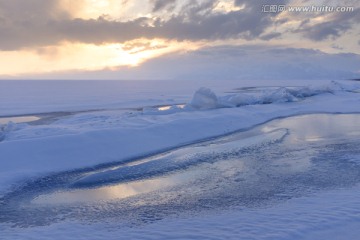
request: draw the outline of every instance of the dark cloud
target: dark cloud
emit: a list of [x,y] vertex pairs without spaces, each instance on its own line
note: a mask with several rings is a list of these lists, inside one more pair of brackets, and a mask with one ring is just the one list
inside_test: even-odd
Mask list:
[[256,6],[260,11],[261,13],[262,6],[265,5],[269,4],[274,5],[284,5],[290,2],[290,0],[270,0],[272,1],[266,0],[251,1],[245,0],[235,0],[234,2],[236,6],[240,6],[249,4],[250,1],[252,5],[252,6]]
[[352,27],[349,23],[341,23],[327,22],[323,22],[325,23],[320,23],[313,26],[309,26],[302,29],[301,31],[305,37],[309,38],[312,40],[319,41],[324,40],[329,38],[333,38],[334,39],[341,36],[341,35]]
[[[16,0],[12,1],[0,0],[1,17],[0,24],[0,50],[12,50],[25,47],[41,46],[55,44],[61,41],[72,41],[98,44],[105,43],[122,42],[140,38],[162,38],[180,40],[207,40],[237,38],[253,39],[260,37],[268,27],[273,25],[273,15],[261,13],[261,1],[245,0],[235,0],[236,5],[244,5],[246,9],[224,13],[214,12],[215,1],[208,1],[201,3],[193,0],[183,8],[179,13],[166,20],[156,19],[140,18],[125,22],[121,22],[101,17],[97,19],[72,19],[63,12],[57,8],[58,1],[52,0],[30,0],[24,1]],[[160,9],[169,5],[164,1],[156,1],[154,9]],[[265,40],[280,34],[262,36]],[[273,0],[284,4],[287,0]]]
[[331,46],[333,49],[340,50],[344,50],[344,48],[336,44],[332,44]]
[[169,7],[172,8],[175,6],[176,0],[156,0],[154,1],[153,12],[157,12],[157,11],[165,9]]
[[0,0],[0,19],[6,20],[6,23],[20,24],[31,23],[39,23],[51,19],[58,20],[70,17],[66,12],[61,10],[59,0],[25,0],[27,1],[19,0],[10,0],[12,1],[4,0]]
[[267,41],[268,41],[275,38],[279,38],[282,34],[278,32],[274,32],[266,34],[260,36],[260,39]]
[[[211,40],[234,39],[240,38],[249,40],[257,38],[268,41],[272,39],[281,37],[281,31],[273,32],[269,31],[285,23],[285,20],[292,20],[289,16],[285,19],[276,19],[276,13],[262,13],[262,6],[268,3],[268,0],[234,0],[235,6],[244,6],[242,10],[226,12],[213,11],[218,2],[217,0],[199,1],[190,1],[182,7],[180,11],[172,13],[165,18],[149,18],[143,17],[123,22],[109,18],[103,17],[96,19],[72,19],[69,14],[60,7],[59,0],[0,0],[0,50],[16,50],[21,48],[54,45],[62,41],[67,41],[99,44],[124,42],[140,38],[163,38],[181,41],[186,40]],[[340,13],[316,13],[316,16],[324,15],[327,20],[314,25],[307,14],[298,13],[296,18],[304,19],[298,29],[292,31],[315,41],[319,41],[336,38],[354,28],[360,21],[360,9],[356,7],[354,12]],[[170,11],[177,2],[176,0],[150,0],[153,5],[153,11],[157,12],[163,10]],[[271,4],[286,5],[290,0],[271,0]],[[353,7],[360,5],[354,2]]]
[[67,12],[61,10],[58,0],[28,0],[24,1],[20,0],[13,0],[9,1],[5,0],[0,0],[0,49],[5,50],[15,50],[21,47],[28,46],[40,46],[59,41],[59,34],[51,26],[51,22],[59,22],[70,18]]
[[360,8],[356,8],[359,4],[358,2],[356,5],[352,5],[355,7],[354,12],[343,12],[327,13],[323,13],[324,17],[328,18],[328,21],[318,23],[314,25],[311,25],[311,21],[305,19],[300,26],[295,32],[300,32],[306,37],[312,40],[316,41],[320,41],[328,39],[335,39],[339,37],[349,30],[354,28],[360,21]]

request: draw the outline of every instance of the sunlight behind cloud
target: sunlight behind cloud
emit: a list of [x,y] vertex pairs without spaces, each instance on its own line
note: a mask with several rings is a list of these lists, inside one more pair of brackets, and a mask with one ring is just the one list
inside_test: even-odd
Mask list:
[[244,9],[245,6],[244,5],[240,6],[236,6],[234,5],[234,1],[230,0],[226,0],[224,1],[219,1],[215,6],[214,11],[217,12],[225,12],[238,11]]
[[[314,50],[319,50],[326,53],[347,53],[360,54],[359,30],[359,3],[354,0],[345,1],[343,6],[355,6],[354,12],[343,13],[333,12],[299,12],[285,11],[272,14],[261,11],[262,2],[250,0],[132,0],[11,0],[0,0],[0,78],[23,77],[27,74],[39,75],[43,74],[54,75],[79,71],[109,71],[109,75],[115,75],[110,71],[122,71],[124,67],[140,67],[145,61],[159,57],[159,61],[169,53],[188,52],[204,47],[254,45],[265,46],[270,49],[276,46]],[[325,4],[335,5],[337,1],[295,0],[278,0],[274,2],[294,6],[303,6]],[[212,70],[211,60],[206,62]],[[243,60],[245,56],[239,55],[239,61]]]
[[150,6],[149,2],[145,2],[122,0],[79,0],[75,1],[69,0],[61,0],[61,7],[66,11],[70,13],[73,18],[90,19],[95,19],[105,16],[112,19],[116,19],[124,21],[130,20],[138,17],[146,15],[150,10]]
[[147,60],[161,55],[186,49],[193,50],[197,48],[197,44],[191,44],[184,42],[179,43],[174,41],[167,41],[160,39],[149,40],[145,39],[139,39],[123,43],[100,45],[76,43],[71,43],[67,42],[57,46],[42,47],[35,49],[27,49],[16,51],[0,51],[0,60],[2,63],[0,66],[0,72],[4,75],[16,76],[31,73],[43,73],[58,72],[74,70],[91,70],[111,69],[115,70],[121,67],[135,67]]

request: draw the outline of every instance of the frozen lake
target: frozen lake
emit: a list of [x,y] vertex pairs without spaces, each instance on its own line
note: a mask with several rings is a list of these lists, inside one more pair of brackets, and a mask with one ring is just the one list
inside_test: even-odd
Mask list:
[[0,184],[0,239],[118,239],[119,235],[126,239],[240,239],[334,239],[337,235],[353,240],[359,233],[356,225],[360,220],[360,152],[358,148],[360,141],[360,99],[358,83],[353,81],[329,82],[319,81],[313,86],[303,82],[226,82],[205,82],[207,87],[196,88],[203,83],[150,81],[146,82],[60,82],[8,82],[0,82]]
[[326,191],[337,189],[350,189],[360,183],[360,151],[358,147],[360,143],[360,114],[309,114],[273,120],[254,128],[179,148],[156,155],[134,160],[129,162],[56,173],[39,179],[33,179],[18,186],[0,198],[0,222],[19,227],[40,226],[70,220],[89,222],[115,221],[122,225],[129,225],[153,222],[175,216],[206,214],[208,212],[233,210],[241,212],[247,209],[269,208],[294,198],[307,197]]

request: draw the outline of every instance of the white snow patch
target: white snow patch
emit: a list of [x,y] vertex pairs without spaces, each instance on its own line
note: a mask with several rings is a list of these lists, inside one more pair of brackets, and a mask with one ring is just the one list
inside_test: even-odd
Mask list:
[[[1,125],[0,137],[4,138],[0,145],[0,195],[7,191],[17,181],[54,172],[86,167],[140,156],[241,129],[246,129],[274,118],[306,113],[324,112],[331,113],[349,113],[360,112],[360,94],[354,92],[360,87],[359,83],[343,84],[333,82],[326,85],[314,87],[287,87],[268,92],[263,92],[257,95],[238,93],[218,97],[210,89],[201,89],[193,96],[193,101],[189,101],[194,86],[170,91],[172,83],[167,88],[157,85],[154,93],[148,93],[143,89],[137,89],[133,86],[124,88],[124,96],[112,88],[99,95],[93,88],[68,93],[64,98],[62,90],[55,94],[46,87],[40,91],[36,88],[23,98],[19,98],[24,92],[18,92],[18,82],[13,86],[11,91],[1,91],[0,98],[2,115],[46,111],[74,110],[94,108],[109,108],[143,106],[162,104],[170,99],[175,102],[190,102],[191,109],[170,108],[166,110],[148,108],[142,113],[127,111],[101,111],[83,114],[76,114],[47,125],[30,126],[25,124],[19,128],[13,124]],[[23,228],[10,227],[5,224],[0,224],[1,237],[5,239],[116,239],[120,237],[126,239],[203,239],[211,237],[217,239],[336,239],[340,236],[349,239],[355,239],[359,234],[358,224],[360,213],[359,199],[360,187],[349,188],[322,193],[312,197],[295,198],[273,207],[266,208],[234,210],[230,212],[210,213],[204,216],[193,216],[162,220],[152,223],[129,228],[120,226],[116,222],[85,224],[65,221],[47,226]],[[226,90],[222,82],[209,87],[221,93]],[[253,86],[253,82],[237,82],[234,86]],[[60,83],[55,83],[53,89],[57,89]],[[288,82],[282,82],[281,86],[287,86]],[[110,92],[110,98],[104,97]],[[198,111],[212,109],[212,111]]]
[[317,86],[297,87],[281,87],[269,90],[264,90],[259,94],[253,94],[253,95],[241,93],[226,95],[218,97],[211,89],[203,87],[199,89],[195,92],[191,101],[183,108],[179,108],[175,106],[167,109],[148,108],[143,111],[144,114],[157,115],[161,115],[177,113],[183,111],[208,110],[218,108],[226,108],[239,107],[247,105],[266,104],[292,102],[297,102],[313,96],[324,94],[334,94],[344,92],[353,92],[360,87],[352,83],[347,85],[334,81],[329,83]]
[[[282,88],[258,95],[238,93],[217,97],[210,89],[202,88],[194,94],[193,101],[184,108],[175,106],[162,110],[155,108],[148,108],[143,112],[116,110],[98,111],[71,115],[47,125],[33,125],[21,124],[21,128],[13,124],[2,125],[0,135],[3,140],[0,145],[1,160],[0,167],[0,192],[9,188],[12,181],[17,181],[20,175],[17,173],[22,172],[24,176],[35,176],[55,171],[61,171],[111,162],[120,162],[124,160],[154,153],[170,148],[241,129],[245,129],[277,117],[281,117],[304,113],[321,112],[360,112],[360,95],[353,90],[360,88],[359,83],[344,84],[334,82],[315,87],[300,87]],[[273,104],[263,104],[265,99]],[[193,106],[197,106],[202,111],[199,111]]]

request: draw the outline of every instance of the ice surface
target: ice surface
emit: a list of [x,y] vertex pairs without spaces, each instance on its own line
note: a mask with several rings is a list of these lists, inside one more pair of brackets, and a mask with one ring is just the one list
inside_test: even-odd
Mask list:
[[5,124],[0,125],[0,141],[6,140],[5,139],[7,134],[8,134],[12,131],[16,130],[17,128],[17,124],[11,121],[9,121]]
[[122,167],[114,170],[102,171],[98,173],[93,173],[78,180],[74,183],[74,186],[79,187],[95,185],[100,185],[111,182],[126,182],[134,180],[140,180],[144,178],[149,178],[154,176],[163,175],[175,171],[184,170],[192,166],[200,164],[205,162],[210,163],[217,161],[217,156],[220,156],[224,154],[235,154],[248,148],[254,148],[280,141],[287,133],[287,129],[279,129],[235,141],[234,140],[210,146],[190,146],[173,151],[168,154],[153,157],[146,159],[140,159],[140,163]]
[[[278,101],[271,104],[260,104],[259,100],[274,93],[278,96],[278,88],[271,87],[268,91],[263,86],[260,94],[251,95],[242,93],[226,95],[217,97],[219,105],[226,106],[210,110],[197,110],[193,108],[172,107],[162,110],[154,108],[148,111],[124,110],[102,110],[74,113],[42,125],[28,125],[23,123],[14,130],[2,132],[3,140],[0,145],[0,153],[7,161],[3,161],[0,171],[1,191],[5,190],[15,181],[20,181],[19,176],[35,176],[55,171],[60,171],[90,166],[112,162],[119,162],[155,153],[203,139],[232,132],[241,129],[245,129],[277,117],[288,116],[308,112],[359,112],[359,94],[353,91],[358,85],[351,83],[339,83],[331,82],[312,87],[296,87],[286,88],[286,94],[290,93],[301,101],[283,103],[282,93]],[[235,110],[228,106],[240,106]]]
[[[360,95],[358,91],[360,83],[344,82],[314,83],[313,87],[306,83],[263,83],[257,87],[255,82],[237,83],[230,86],[223,83],[194,85],[150,84],[136,88],[136,83],[125,85],[108,84],[109,89],[96,91],[96,82],[82,91],[74,84],[74,90],[68,91],[70,84],[54,83],[53,87],[42,87],[41,82],[33,85],[40,88],[27,93],[12,91],[23,83],[16,83],[1,95],[0,116],[20,114],[64,111],[68,112],[50,121],[41,121],[36,126],[25,123],[1,125],[0,160],[0,233],[7,239],[75,238],[105,238],[114,239],[118,237],[167,239],[176,236],[180,238],[208,238],[209,230],[216,239],[243,237],[253,239],[300,239],[338,234],[351,237],[359,233],[354,223],[359,222],[358,189],[359,178],[358,120],[321,118],[314,122],[284,120],[281,127],[270,124],[260,125],[255,133],[248,129],[274,119],[307,113],[359,113]],[[243,135],[237,139],[232,133],[240,130]],[[80,189],[73,183],[87,183]],[[288,131],[284,141],[271,141],[281,138]],[[74,201],[63,206],[70,196]],[[87,203],[93,196],[96,203]],[[58,205],[54,206],[49,203],[56,200]],[[209,87],[195,92],[201,86]]]
[[350,189],[339,189],[321,193],[311,197],[303,197],[287,201],[281,204],[266,208],[253,208],[240,211],[231,210],[220,212],[211,212],[205,215],[194,216],[172,217],[159,220],[149,224],[139,224],[131,226],[121,226],[115,221],[107,221],[90,224],[74,221],[65,221],[46,226],[20,229],[7,227],[6,225],[0,225],[0,231],[3,237],[18,240],[27,239],[32,240],[55,239],[67,239],[71,240],[88,239],[163,239],[251,239],[270,240],[277,239],[281,240],[346,239],[357,239],[358,235],[359,212],[360,206],[359,200],[360,186]]
[[[278,119],[252,129],[210,140],[130,163],[125,167],[97,172],[96,168],[50,175],[27,182],[7,194],[1,199],[0,210],[0,228],[5,236],[11,238],[21,238],[28,234],[29,239],[42,237],[45,230],[47,237],[64,238],[88,238],[93,239],[95,235],[115,239],[120,235],[127,238],[167,239],[172,238],[207,238],[210,230],[216,239],[245,237],[255,239],[298,239],[327,236],[332,233],[341,234],[351,237],[357,234],[356,223],[359,219],[358,191],[360,180],[360,165],[354,161],[360,158],[359,145],[359,126],[360,114],[310,114]],[[166,170],[166,161],[173,165],[183,162],[189,163],[193,159],[197,164],[184,168],[180,168],[175,171],[164,171],[159,175],[146,173],[151,167],[148,163]],[[92,184],[91,188],[74,189],[72,183],[81,175],[94,176],[86,179],[100,182],[99,186]],[[130,173],[131,182],[123,182],[121,178],[106,183],[110,176]],[[312,129],[322,122],[327,126],[316,131],[317,141],[312,141]],[[138,173],[143,177],[140,181],[131,177]],[[287,133],[285,141],[278,141]],[[340,124],[340,129],[333,128]],[[82,224],[91,222],[90,226]],[[15,228],[7,227],[14,224]]]

